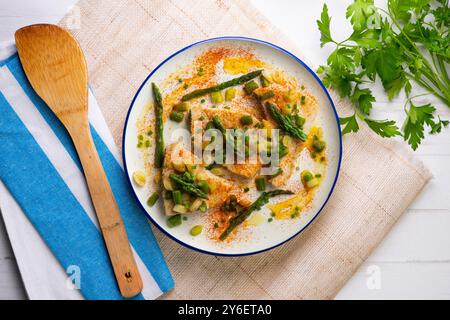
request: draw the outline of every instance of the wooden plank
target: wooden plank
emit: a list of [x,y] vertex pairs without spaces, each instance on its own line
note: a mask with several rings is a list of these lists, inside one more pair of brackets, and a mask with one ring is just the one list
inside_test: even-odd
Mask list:
[[434,177],[410,207],[410,209],[415,209],[419,210],[428,209],[445,210],[450,209],[450,199],[449,195],[450,185],[450,170],[447,169],[450,162],[450,156],[448,155],[439,156],[423,155],[417,155],[416,157],[424,162],[426,166],[430,169],[434,176]]
[[427,262],[423,263],[416,262],[396,263],[380,263],[374,264],[367,261],[344,287],[337,296],[336,299],[450,299],[450,262],[434,263]]
[[401,262],[450,262],[450,210],[436,211],[423,210],[425,211],[416,210],[412,211],[410,210],[404,214],[379,246],[367,260],[369,263],[388,262],[396,263]]

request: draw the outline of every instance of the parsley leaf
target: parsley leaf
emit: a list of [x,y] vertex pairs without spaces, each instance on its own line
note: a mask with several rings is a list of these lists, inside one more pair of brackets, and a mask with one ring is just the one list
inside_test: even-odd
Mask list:
[[319,29],[321,33],[321,39],[320,37],[321,44],[322,48],[325,44],[333,41],[331,36],[330,29],[330,20],[331,20],[328,13],[328,9],[326,4],[324,4],[321,15],[321,19],[316,21]]
[[366,118],[364,120],[373,131],[382,137],[388,137],[401,136],[399,129],[396,125],[395,121],[385,120],[374,120]]
[[352,34],[349,39],[355,42],[362,48],[380,48],[381,46],[381,42],[379,41],[380,35],[381,34],[380,30],[370,29],[368,29],[363,31],[361,30],[355,30]]
[[340,125],[345,125],[344,129],[342,131],[342,135],[344,135],[351,132],[356,132],[359,130],[359,126],[357,121],[356,118],[356,113],[352,116],[341,118],[339,119],[340,123]]
[[438,122],[432,124],[431,126],[432,130],[431,129],[430,134],[435,134],[440,133],[442,128],[445,127],[446,127],[449,125],[449,121],[447,120],[441,120],[439,116],[438,118]]
[[384,47],[386,48],[372,50],[363,57],[362,62],[362,66],[366,71],[367,76],[374,81],[377,73],[380,77],[382,82],[385,87],[393,81],[400,76],[400,67],[401,61],[396,48],[392,47]]
[[350,18],[350,20],[355,30],[359,30],[363,29],[366,25],[367,17],[374,13],[374,9],[373,0],[357,0],[347,8],[346,14],[346,18]]
[[341,72],[347,70],[353,70],[355,69],[354,60],[354,51],[348,48],[338,48],[332,52],[328,58],[327,62],[331,67],[333,69],[336,71]]
[[370,112],[372,108],[372,103],[376,101],[372,94],[371,90],[366,88],[364,89],[360,89],[356,86],[353,94],[350,98],[351,101],[356,105],[357,105],[361,112],[368,115]]
[[[433,114],[436,109],[432,106],[430,104],[426,104],[421,106],[416,106],[411,103],[409,111],[406,119],[404,125],[404,140],[408,142],[411,146],[413,150],[416,150],[418,146],[421,142],[424,137],[424,126],[427,125],[433,128],[434,123],[433,118]],[[436,132],[441,128],[435,127]]]

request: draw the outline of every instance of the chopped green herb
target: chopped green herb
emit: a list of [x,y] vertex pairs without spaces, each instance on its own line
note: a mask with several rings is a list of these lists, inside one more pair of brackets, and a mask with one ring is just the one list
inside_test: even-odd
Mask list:
[[172,195],[174,203],[177,205],[183,204],[182,203],[182,195],[181,191],[177,190],[173,191],[172,190]]
[[158,193],[154,192],[148,199],[147,201],[147,205],[151,207],[156,203],[159,198],[159,197]]
[[225,99],[226,101],[230,101],[234,99],[236,94],[236,89],[234,88],[228,88],[225,92]]
[[244,85],[244,90],[247,94],[251,95],[250,94],[259,87],[257,83],[253,80],[252,80],[248,82]]
[[257,96],[260,101],[266,100],[271,98],[275,96],[275,92],[272,90],[268,90],[270,91],[267,91]]
[[249,115],[245,115],[243,116],[242,116],[240,120],[241,124],[246,126],[249,125],[253,124],[253,117]]
[[199,208],[199,211],[203,213],[207,211],[208,208],[206,203],[207,202],[203,201]]
[[210,191],[209,185],[208,185],[207,181],[203,180],[199,181],[198,180],[198,185],[201,190],[205,193],[209,193]]
[[320,140],[315,134],[312,145],[315,151],[316,151],[320,153],[321,152],[325,149],[326,145],[325,141]]
[[180,214],[175,214],[177,215],[172,216],[167,219],[168,226],[172,228],[178,226],[182,224],[182,218]]
[[255,179],[256,189],[259,191],[264,191],[266,188],[266,181],[264,177],[258,177]]
[[300,102],[302,105],[305,104],[306,100],[306,96],[302,95],[300,99]]
[[262,87],[266,87],[270,85],[270,81],[262,74],[261,73],[260,79],[261,85]]
[[211,92],[210,96],[212,104],[213,103],[219,103],[223,102],[224,99],[221,91],[214,91],[216,92]]
[[188,110],[189,110],[189,104],[186,102],[182,102],[174,106],[174,110],[180,112],[184,112]]

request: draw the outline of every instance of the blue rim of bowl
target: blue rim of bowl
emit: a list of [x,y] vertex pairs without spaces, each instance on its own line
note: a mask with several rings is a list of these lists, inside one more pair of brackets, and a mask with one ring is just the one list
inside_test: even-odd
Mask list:
[[[136,199],[142,209],[146,215],[154,225],[171,239],[188,248],[202,253],[217,256],[229,256],[231,257],[252,255],[271,250],[282,245],[297,236],[311,224],[318,216],[322,211],[332,194],[336,184],[339,175],[342,157],[342,135],[341,137],[339,118],[335,106],[328,91],[316,73],[298,57],[286,50],[276,45],[266,41],[254,38],[237,36],[224,36],[220,37],[211,38],[196,42],[185,47],[175,52],[159,64],[145,79],[142,83],[134,96],[127,113],[123,130],[122,145],[122,155],[126,177]],[[325,93],[332,107],[335,118],[337,124],[339,140],[339,156],[335,179],[325,201],[317,212],[307,224],[292,236],[287,239],[268,248],[246,253],[223,253],[204,250],[188,244],[178,239],[165,230],[161,225],[156,222],[147,211],[139,199],[134,189],[128,172],[125,154],[125,143],[126,131],[130,114],[136,99],[144,86],[156,71],[167,62],[179,54],[191,48],[204,43],[215,42],[222,40],[242,40],[266,45],[291,57],[303,66],[316,80],[320,85],[322,89]]]

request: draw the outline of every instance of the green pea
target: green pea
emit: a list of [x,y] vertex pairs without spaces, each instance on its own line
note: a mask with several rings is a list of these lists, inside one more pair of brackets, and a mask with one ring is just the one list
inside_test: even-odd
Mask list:
[[190,231],[190,234],[193,236],[197,236],[201,234],[203,229],[203,226],[201,225],[197,225],[193,227],[192,227]]
[[179,123],[183,121],[184,117],[184,114],[179,112],[174,111],[172,112],[171,112],[169,117],[171,120]]
[[302,172],[301,177],[304,182],[307,182],[313,179],[314,177],[312,173],[310,171],[306,170]]
[[318,152],[320,152],[324,150],[326,146],[326,145],[325,141],[323,141],[318,139],[314,139],[314,140],[312,145],[314,149]]

